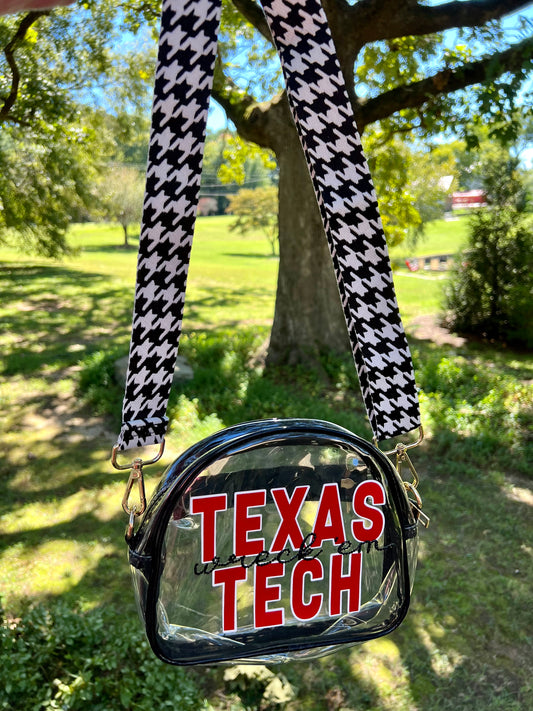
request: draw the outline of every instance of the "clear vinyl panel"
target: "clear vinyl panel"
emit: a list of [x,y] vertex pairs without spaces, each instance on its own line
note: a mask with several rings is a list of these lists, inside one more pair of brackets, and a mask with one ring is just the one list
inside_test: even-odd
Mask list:
[[350,641],[387,631],[398,614],[405,594],[400,530],[396,512],[390,505],[388,488],[382,472],[370,456],[347,447],[284,443],[263,445],[216,461],[201,473],[175,504],[167,526],[163,545],[157,607],[157,636],[169,656],[205,654],[236,657],[243,646],[258,660],[277,651],[293,645],[302,647],[301,656],[313,656],[305,647]]

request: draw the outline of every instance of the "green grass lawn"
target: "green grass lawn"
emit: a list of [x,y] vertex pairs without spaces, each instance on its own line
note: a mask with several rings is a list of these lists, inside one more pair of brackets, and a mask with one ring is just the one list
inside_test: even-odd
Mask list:
[[[0,499],[0,594],[8,622],[2,627],[0,707],[17,711],[33,709],[202,709],[286,708],[292,711],[525,711],[533,706],[530,665],[533,637],[531,544],[533,495],[531,481],[533,412],[531,355],[474,342],[438,345],[417,335],[416,317],[438,313],[444,275],[395,273],[399,304],[410,335],[427,439],[413,457],[422,478],[420,490],[432,524],[421,533],[421,549],[411,611],[405,623],[393,635],[314,662],[271,667],[278,680],[291,685],[292,700],[269,707],[263,695],[267,682],[241,676],[231,682],[220,669],[178,671],[153,662],[139,631],[123,541],[125,518],[119,507],[127,475],[113,470],[107,460],[119,426],[121,391],[112,371],[115,358],[127,352],[135,275],[136,249],[123,250],[120,227],[81,225],[73,228],[70,239],[78,254],[59,263],[23,256],[7,248],[0,249],[0,423],[2,495]],[[250,358],[267,336],[274,309],[277,265],[264,238],[239,238],[227,230],[229,218],[200,218],[193,248],[181,350],[196,369],[194,380],[173,392],[169,409],[173,422],[163,465],[147,471],[148,494],[153,490],[162,469],[179,450],[216,429],[242,420],[276,415],[317,417],[337,422],[369,436],[350,357],[324,360],[329,382],[308,371],[261,373]],[[462,222],[431,225],[423,254],[456,251]]]
[[[268,325],[273,317],[277,270],[277,259],[270,257],[267,240],[261,235],[242,237],[229,231],[230,216],[199,218],[192,251],[184,319],[184,330],[220,326],[231,326],[241,323]],[[71,245],[82,249],[82,259],[67,262],[76,269],[83,263],[82,269],[108,275],[126,284],[132,284],[135,278],[136,250],[121,250],[122,236],[120,228],[93,224],[76,226],[71,233]],[[442,300],[442,273],[428,273],[412,276],[405,268],[395,272],[395,283],[402,315],[406,322],[418,315],[439,312]],[[454,253],[465,236],[465,222],[447,222],[443,221],[428,225],[427,234],[413,250],[403,247],[391,251],[392,260],[404,254],[408,256],[421,256],[425,254]],[[242,314],[254,314],[252,319],[245,318]],[[420,298],[422,288],[424,299]]]
[[[276,287],[277,259],[270,257],[268,243],[263,237],[239,237],[227,230],[232,218],[228,216],[199,218],[194,241],[188,280],[186,307],[184,328],[212,327],[237,324],[245,320],[243,314],[253,314],[253,322],[260,324],[269,324],[273,316],[273,301]],[[78,225],[71,232],[71,244],[81,249],[82,259],[71,261],[75,268],[82,264],[82,269],[108,275],[126,284],[133,285],[135,276],[136,250],[117,249],[123,240],[119,229],[101,225]]]
[[429,255],[435,255],[454,254],[463,247],[466,241],[468,230],[468,217],[462,216],[457,218],[455,217],[449,220],[437,220],[426,225],[424,233],[417,241],[415,246],[405,242],[391,250],[391,258],[405,259],[411,257],[419,257]]

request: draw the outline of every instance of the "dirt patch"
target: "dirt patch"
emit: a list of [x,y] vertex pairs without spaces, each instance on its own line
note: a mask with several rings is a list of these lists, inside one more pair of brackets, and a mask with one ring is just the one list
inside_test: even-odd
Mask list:
[[411,335],[418,339],[431,341],[437,345],[450,345],[454,347],[462,347],[466,342],[466,338],[457,335],[450,332],[438,323],[438,317],[432,314],[418,316],[411,321],[408,329]]

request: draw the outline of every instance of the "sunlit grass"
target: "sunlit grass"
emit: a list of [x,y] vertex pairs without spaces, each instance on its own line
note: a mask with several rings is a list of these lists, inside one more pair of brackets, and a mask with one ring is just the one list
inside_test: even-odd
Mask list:
[[422,315],[437,314],[442,310],[443,298],[443,287],[448,276],[440,274],[433,276],[419,275],[413,276],[409,271],[397,271],[394,275],[394,280],[397,297],[403,322],[407,326],[412,319]]
[[468,229],[468,216],[462,216],[447,220],[437,220],[426,225],[423,233],[413,245],[408,241],[401,244],[391,250],[391,259],[398,259],[434,255],[454,254],[462,248],[466,241]]

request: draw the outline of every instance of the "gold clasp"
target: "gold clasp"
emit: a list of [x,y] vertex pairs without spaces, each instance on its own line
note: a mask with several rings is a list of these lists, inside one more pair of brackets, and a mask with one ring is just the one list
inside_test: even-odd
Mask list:
[[[114,468],[118,470],[124,470],[131,469],[134,465],[137,458],[132,462],[128,464],[119,464],[117,460],[120,449],[117,443],[113,448],[112,453],[111,462]],[[164,452],[165,446],[165,439],[160,444],[159,449],[156,455],[151,459],[147,461],[141,459],[143,466],[147,466],[156,463],[162,456]]]
[[[417,441],[408,444],[398,443],[393,450],[382,452],[386,455],[396,455],[395,467],[400,477],[407,492],[413,495],[414,499],[410,498],[409,500],[416,520],[420,522],[426,529],[429,525],[430,519],[422,510],[422,500],[418,492],[418,487],[420,482],[419,477],[407,451],[416,447],[422,442],[424,435],[422,426],[420,426]],[[402,466],[405,464],[409,470],[412,477],[412,481],[405,481],[402,476]],[[376,439],[375,443],[377,447]]]
[[411,482],[407,482],[403,482],[406,491],[412,493],[416,500],[410,499],[409,500],[414,515],[416,520],[420,522],[425,528],[429,528],[430,519],[422,510],[422,500],[417,490]]
[[411,483],[413,488],[417,490],[419,483],[419,478],[414,466],[408,455],[406,450],[410,447],[399,443],[394,451],[396,454],[396,462],[395,466],[398,473],[401,478],[401,472],[402,464],[406,463],[412,475],[413,479]]
[[[117,460],[118,454],[120,450],[118,445],[113,446],[111,461],[112,465],[118,470],[125,470],[130,469],[130,473],[122,501],[122,507],[124,511],[129,517],[129,522],[126,533],[127,541],[133,536],[135,518],[140,516],[146,511],[146,499],[143,472],[143,466],[154,464],[162,457],[165,446],[165,441],[163,440],[156,455],[152,459],[145,461],[138,457],[128,464],[119,464]],[[135,485],[137,485],[138,503],[130,503],[130,495]]]
[[[420,425],[418,431],[418,438],[415,442],[407,444],[399,443],[401,444],[396,445],[395,449],[383,452],[386,456],[397,453],[400,447],[402,451],[406,451],[416,447],[423,441],[424,437],[424,433],[422,425]],[[374,440],[375,445],[378,446],[377,438]]]
[[[132,462],[132,466],[124,495],[122,501],[122,507],[125,513],[129,515],[133,513],[135,516],[139,516],[143,514],[146,508],[146,502],[144,480],[142,468],[143,466],[143,459],[137,458]],[[139,501],[139,505],[130,505],[129,501],[130,495],[135,483],[137,483]]]
[[136,513],[135,512],[135,506],[129,514],[129,520],[128,524],[126,528],[125,537],[127,542],[129,542],[133,536],[134,532],[135,520]]
[[[422,500],[418,492],[418,488],[420,480],[413,464],[406,450],[417,444],[410,445],[398,444],[394,451],[396,454],[396,469],[400,477],[407,492],[412,494],[415,500],[409,499],[415,518],[418,521],[426,528],[429,526],[430,519],[422,510]],[[404,463],[406,464],[412,476],[412,481],[407,481],[403,479],[401,470]]]

